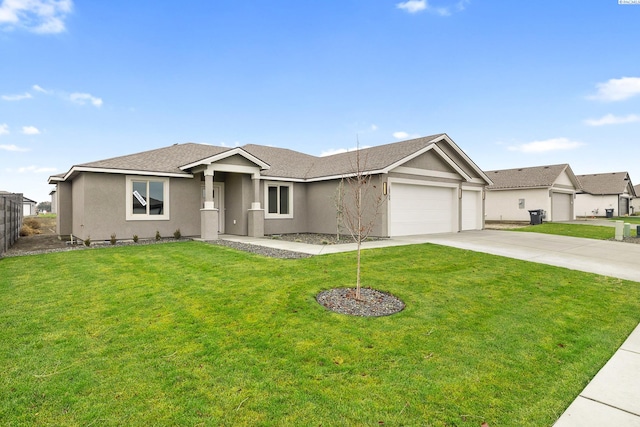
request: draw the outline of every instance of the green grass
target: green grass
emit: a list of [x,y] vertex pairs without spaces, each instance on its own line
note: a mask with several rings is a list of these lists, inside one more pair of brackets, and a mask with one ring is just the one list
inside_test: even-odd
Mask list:
[[[528,232],[532,232],[586,238],[604,240],[615,238],[615,228],[607,226],[600,226],[576,224],[554,223],[544,223],[537,225],[533,225],[520,228],[510,229],[510,231]],[[635,227],[631,227],[631,236],[636,236],[636,232]]]
[[618,217],[610,219],[612,221],[622,221],[626,223],[635,224],[640,224],[640,216],[629,216],[627,217]]
[[352,285],[355,275],[354,252],[294,260],[270,259],[202,243],[185,243],[110,248],[0,259],[0,418],[5,425],[104,425],[108,426],[189,425],[437,425],[476,426],[482,425],[550,426],[611,356],[640,320],[640,284],[570,270],[433,245],[396,247],[363,251],[363,284],[395,294],[407,304],[405,311],[384,318],[356,318],[330,312],[315,302],[315,295],[323,289]]

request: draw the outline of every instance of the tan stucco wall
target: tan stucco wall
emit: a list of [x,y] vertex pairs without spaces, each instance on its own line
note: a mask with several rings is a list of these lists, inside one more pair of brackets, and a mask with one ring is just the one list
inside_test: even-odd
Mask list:
[[[543,189],[513,190],[487,190],[486,195],[485,206],[486,220],[505,221],[529,221],[530,217],[529,210],[544,209],[547,213],[547,219],[550,219],[551,207],[551,201],[549,189]],[[525,199],[525,205],[523,209],[519,209],[519,199]]]
[[[308,184],[302,183],[293,183],[293,218],[265,218],[265,234],[273,234],[302,233],[307,232],[307,223],[308,208],[307,204]],[[266,209],[266,202],[264,191],[264,185],[261,183],[260,194],[262,208]]]
[[57,214],[56,232],[58,236],[67,237],[71,235],[73,231],[72,228],[72,187],[70,182],[58,182],[56,188],[55,196],[56,200]]
[[253,191],[252,183],[249,175],[234,173],[226,173],[225,178],[225,233],[236,235],[247,235],[248,225],[248,210],[251,206]]
[[157,230],[164,237],[171,237],[178,228],[183,236],[200,236],[200,210],[201,188],[200,181],[192,179],[171,178],[169,182],[170,188],[169,208],[170,220],[126,220],[126,175],[90,173],[82,173],[73,180],[73,201],[74,205],[73,228],[73,234],[80,239],[90,238],[92,241],[109,240],[112,233],[116,234],[116,239],[131,239],[135,233],[141,239],[154,238]]

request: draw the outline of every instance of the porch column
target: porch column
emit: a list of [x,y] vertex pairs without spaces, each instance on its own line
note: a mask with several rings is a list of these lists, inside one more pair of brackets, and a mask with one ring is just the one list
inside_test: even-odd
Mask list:
[[214,171],[208,167],[204,172],[205,182],[205,193],[204,208],[201,209],[201,238],[204,240],[218,240],[218,217],[219,213],[217,208],[214,206],[213,195],[213,183]]
[[261,207],[259,193],[260,195],[260,174],[255,172],[252,176],[254,194],[251,208],[248,212],[248,236],[253,237],[264,237],[264,211]]

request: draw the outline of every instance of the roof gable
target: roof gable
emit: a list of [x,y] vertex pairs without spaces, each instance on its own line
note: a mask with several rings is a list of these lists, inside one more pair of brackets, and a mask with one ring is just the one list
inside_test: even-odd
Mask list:
[[583,191],[595,195],[616,194],[623,194],[628,191],[632,196],[636,195],[628,173],[626,172],[614,172],[612,173],[590,174],[582,175],[578,175],[578,179],[580,180]]
[[522,189],[527,188],[550,188],[564,177],[565,173],[573,183],[576,189],[580,189],[580,183],[572,171],[568,164],[551,165],[530,167],[487,171],[486,173],[493,182],[487,189],[492,190]]

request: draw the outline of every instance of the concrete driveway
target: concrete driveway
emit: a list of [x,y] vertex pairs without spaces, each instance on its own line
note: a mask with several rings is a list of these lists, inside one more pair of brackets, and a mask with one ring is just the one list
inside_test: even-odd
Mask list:
[[452,234],[446,234],[403,237],[390,239],[410,243],[431,243],[454,247],[567,268],[640,282],[640,244],[635,244],[613,241],[606,241],[544,234],[495,230],[481,230],[479,231],[468,231]]

